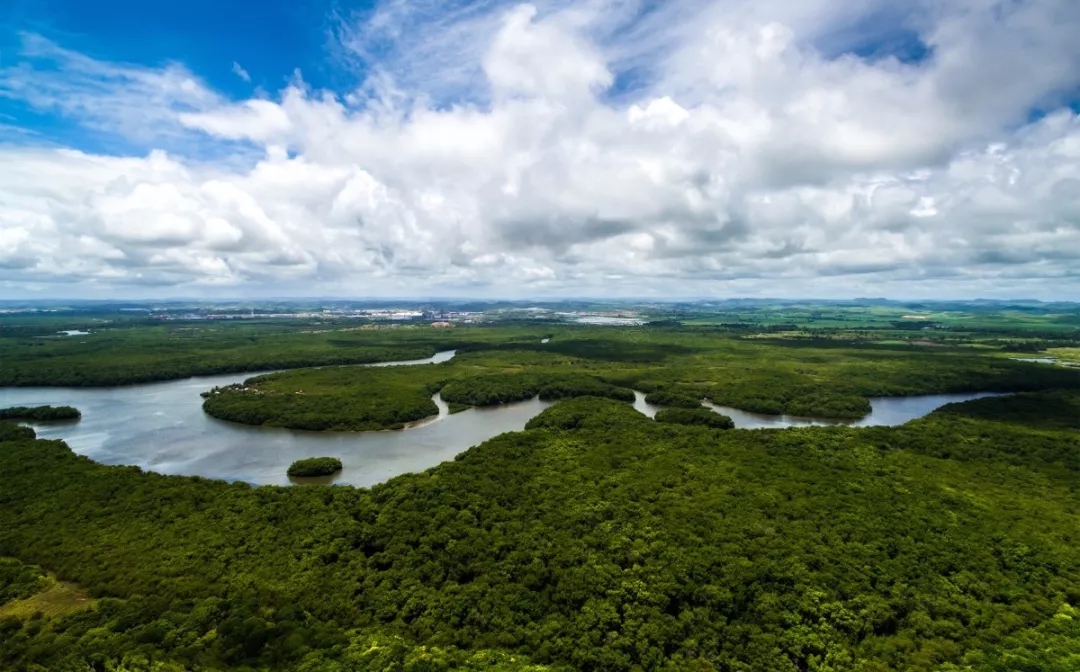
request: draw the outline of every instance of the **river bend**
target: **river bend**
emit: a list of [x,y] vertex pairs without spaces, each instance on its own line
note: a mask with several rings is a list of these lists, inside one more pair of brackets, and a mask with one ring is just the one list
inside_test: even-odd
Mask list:
[[[193,475],[259,484],[289,484],[285,470],[296,459],[320,456],[339,457],[345,469],[335,483],[369,487],[401,474],[421,471],[452,459],[470,447],[504,432],[521,430],[530,419],[552,404],[537,399],[489,408],[475,408],[451,415],[437,394],[434,399],[440,410],[439,416],[401,431],[361,432],[311,432],[246,426],[214,419],[202,412],[200,392],[240,382],[258,373],[249,372],[110,388],[0,388],[0,408],[21,405],[73,405],[84,413],[80,422],[33,424],[40,438],[62,439],[77,453],[104,464],[137,466],[163,474]],[[896,425],[924,415],[944,404],[987,395],[983,394],[871,399],[873,413],[851,425]],[[775,428],[815,424],[836,424],[821,420],[763,415],[710,405],[714,410],[731,416],[739,428]],[[455,352],[447,350],[429,359],[376,364],[372,366],[420,365],[450,360]],[[644,402],[644,394],[638,393],[635,408],[651,417],[658,409]]]

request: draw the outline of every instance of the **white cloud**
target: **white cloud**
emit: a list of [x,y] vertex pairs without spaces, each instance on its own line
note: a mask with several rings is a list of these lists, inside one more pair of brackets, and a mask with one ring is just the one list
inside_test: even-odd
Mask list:
[[59,114],[74,119],[91,130],[118,133],[130,138],[153,143],[178,131],[177,116],[181,112],[219,107],[227,102],[182,65],[174,63],[156,69],[124,64],[105,63],[68,50],[40,36],[23,34],[21,60],[10,66],[0,68],[0,99],[20,100],[39,112]]
[[[892,5],[831,0],[674,2],[655,8],[630,0],[589,0],[514,6],[492,1],[456,5],[439,14],[430,3],[386,2],[344,33],[349,53],[381,58],[365,88],[342,96],[311,90],[298,80],[274,97],[229,102],[177,64],[155,69],[101,63],[29,37],[26,61],[0,72],[0,94],[66,114],[89,128],[127,134],[156,148],[162,135],[248,151],[241,160],[195,160],[180,149],[127,158],[23,145],[0,146],[0,278],[12,284],[69,281],[102,285],[232,286],[235,291],[351,294],[584,294],[971,295],[988,293],[1075,297],[1080,278],[1080,119],[1066,108],[1029,123],[1029,110],[1058,106],[1080,78],[1080,6],[1067,0],[1017,4],[975,0],[913,3],[897,20],[919,32],[933,56],[917,62],[831,53],[821,45],[850,41],[851,25],[865,25]],[[649,73],[629,88],[620,78],[631,70]]]
[[232,72],[245,82],[251,82],[251,78],[250,75],[238,62],[234,61],[232,65]]

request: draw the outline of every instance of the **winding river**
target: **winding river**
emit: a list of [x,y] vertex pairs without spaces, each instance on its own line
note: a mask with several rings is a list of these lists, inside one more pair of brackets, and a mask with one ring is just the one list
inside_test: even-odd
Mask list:
[[[732,418],[736,428],[745,429],[771,429],[805,426],[821,426],[842,425],[858,427],[877,426],[895,426],[923,416],[944,405],[990,396],[997,396],[999,393],[966,393],[916,396],[912,397],[890,397],[870,398],[872,411],[859,420],[833,420],[784,415],[772,415],[749,412],[734,408],[703,402],[703,406]],[[644,393],[635,391],[635,408],[651,418],[663,407],[646,403]]]
[[[523,429],[527,421],[552,404],[537,399],[495,407],[470,409],[450,416],[439,395],[432,397],[441,411],[437,417],[401,431],[351,433],[311,432],[245,426],[217,420],[202,412],[200,393],[213,387],[238,383],[258,373],[248,372],[111,388],[0,388],[0,408],[19,405],[73,405],[84,413],[79,422],[34,424],[39,438],[64,439],[73,451],[104,464],[136,465],[159,473],[193,475],[259,484],[287,484],[286,467],[299,458],[330,455],[341,459],[345,468],[335,482],[367,487],[405,473],[421,471],[448,460],[471,447],[501,433]],[[944,404],[988,395],[984,394],[872,399],[873,413],[852,425],[896,425],[924,415]],[[718,406],[709,406],[733,418],[738,428],[775,428],[814,424],[836,424],[820,420],[754,414]],[[447,350],[429,359],[376,364],[371,366],[419,365],[449,361],[455,352]],[[644,394],[638,393],[635,408],[651,417],[658,408],[644,402]]]

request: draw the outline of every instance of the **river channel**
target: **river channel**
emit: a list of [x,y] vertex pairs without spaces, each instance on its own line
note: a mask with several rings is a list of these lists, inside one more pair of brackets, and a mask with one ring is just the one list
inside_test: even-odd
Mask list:
[[[73,405],[82,411],[82,420],[71,423],[33,423],[39,438],[64,439],[73,451],[104,464],[135,465],[158,473],[192,475],[258,484],[288,484],[287,466],[299,458],[331,455],[342,460],[344,468],[336,483],[368,487],[405,473],[421,471],[453,458],[468,448],[504,432],[521,430],[529,420],[551,404],[537,399],[494,407],[470,409],[450,416],[438,394],[433,398],[440,409],[439,416],[404,430],[360,433],[312,432],[246,426],[217,420],[202,412],[200,393],[214,387],[236,383],[258,374],[249,372],[111,388],[0,388],[0,408],[21,405]],[[897,425],[922,416],[947,403],[981,397],[984,393],[872,399],[873,413],[851,425]],[[815,424],[836,424],[821,420],[753,414],[718,406],[709,406],[733,418],[738,428],[776,428]],[[450,360],[455,352],[447,351],[425,360],[385,363],[373,366],[422,365]],[[639,392],[635,408],[651,417],[658,408],[645,403]]]

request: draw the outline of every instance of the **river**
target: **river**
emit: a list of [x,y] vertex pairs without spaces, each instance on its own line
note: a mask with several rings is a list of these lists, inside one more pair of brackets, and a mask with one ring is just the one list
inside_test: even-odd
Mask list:
[[[772,415],[748,412],[739,409],[702,402],[704,407],[732,418],[737,429],[771,429],[805,426],[821,426],[842,425],[858,427],[875,426],[896,426],[926,415],[943,405],[996,395],[998,393],[965,393],[954,394],[929,395],[910,397],[890,397],[870,398],[872,412],[858,420],[834,420],[784,415]],[[643,393],[635,391],[635,409],[652,418],[662,407],[646,403]]]
[[[202,412],[200,393],[213,387],[233,384],[259,374],[249,372],[110,388],[0,388],[0,408],[21,405],[73,405],[84,414],[79,422],[32,423],[41,438],[65,440],[73,451],[104,464],[136,465],[159,473],[193,475],[259,484],[289,484],[286,470],[293,461],[306,457],[329,456],[340,458],[345,469],[333,482],[368,487],[405,473],[421,471],[447,461],[471,447],[501,433],[523,429],[527,421],[552,404],[537,399],[489,408],[475,408],[451,415],[437,394],[433,398],[440,410],[439,416],[401,431],[351,433],[339,432],[310,432],[246,426],[217,420]],[[873,413],[851,425],[896,425],[926,414],[944,404],[987,395],[983,394],[871,399]],[[738,428],[775,428],[814,424],[835,424],[827,421],[755,414],[709,405],[716,410],[732,417]],[[447,350],[429,359],[376,364],[371,366],[420,365],[448,361],[455,353]],[[635,408],[651,417],[658,408],[645,403],[643,393],[638,393]]]

